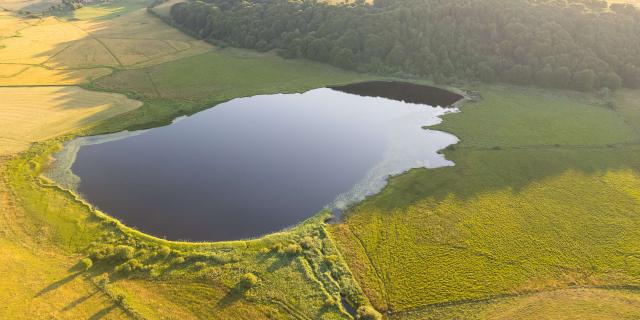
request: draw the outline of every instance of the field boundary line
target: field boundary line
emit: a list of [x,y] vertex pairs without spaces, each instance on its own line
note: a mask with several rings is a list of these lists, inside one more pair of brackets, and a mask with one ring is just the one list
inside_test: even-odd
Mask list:
[[145,70],[145,74],[147,78],[151,84],[158,98],[162,98],[162,96],[156,84],[152,78],[149,70],[147,69],[149,68],[144,68]]
[[[88,38],[96,40],[99,44],[103,46],[106,51],[116,60],[121,67],[125,67],[119,59],[111,50],[106,44],[97,37],[75,24],[67,21],[60,20],[60,19],[56,17],[57,20],[63,23],[66,23],[85,33],[86,34]],[[78,41],[77,39],[73,42]]]

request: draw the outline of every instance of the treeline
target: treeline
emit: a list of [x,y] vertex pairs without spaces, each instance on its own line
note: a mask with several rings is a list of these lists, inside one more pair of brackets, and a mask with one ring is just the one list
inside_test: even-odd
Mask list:
[[388,74],[402,74],[432,77],[438,83],[457,79],[506,82],[515,84],[588,91],[604,88],[614,90],[622,86],[640,88],[640,12],[631,5],[611,4],[596,0],[567,1],[561,0],[376,0],[371,6],[360,0],[353,4],[331,5],[315,1],[275,0],[207,0],[178,3],[171,8],[172,21],[200,38],[223,42],[229,45],[266,51],[276,49],[285,57],[300,57],[329,63],[347,69]]

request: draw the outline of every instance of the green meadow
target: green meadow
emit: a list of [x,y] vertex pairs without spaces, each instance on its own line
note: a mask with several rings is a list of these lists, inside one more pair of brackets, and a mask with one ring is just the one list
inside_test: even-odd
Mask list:
[[454,133],[461,139],[460,143],[445,150],[445,154],[456,166],[432,170],[420,169],[392,178],[384,191],[351,209],[343,224],[332,226],[344,255],[372,301],[380,309],[397,313],[397,318],[410,318],[411,310],[448,311],[453,313],[439,313],[442,318],[459,317],[448,304],[482,302],[485,310],[493,306],[486,300],[570,288],[636,288],[640,280],[637,265],[637,246],[640,236],[636,227],[640,221],[639,137],[635,122],[627,118],[639,111],[624,94],[618,95],[618,105],[613,109],[600,105],[596,97],[507,87],[479,87],[483,100],[463,105],[462,112],[446,116],[444,122],[434,128]]
[[[145,11],[146,1],[121,1],[91,5],[64,16],[30,20],[7,13],[3,17],[19,30],[37,27],[56,35],[30,55],[20,54],[21,44],[39,33],[29,32],[8,42],[7,51],[43,74],[19,73],[1,77],[5,84],[18,86],[51,85],[49,72],[64,72],[64,85],[81,85],[87,90],[119,93],[143,102],[142,107],[88,124],[83,122],[47,141],[32,139],[28,151],[0,150],[0,262],[0,319],[65,319],[352,319],[340,302],[343,297],[353,306],[373,306],[388,319],[637,319],[640,315],[640,130],[640,91],[620,89],[609,97],[592,94],[495,85],[458,84],[451,89],[479,91],[481,98],[461,103],[461,113],[448,114],[440,125],[430,128],[455,134],[461,142],[442,151],[456,166],[429,170],[420,168],[390,179],[386,189],[349,209],[340,223],[326,224],[329,213],[323,212],[292,228],[256,239],[216,243],[195,243],[168,241],[143,234],[100,212],[77,196],[42,177],[54,153],[72,137],[166,125],[178,116],[189,115],[234,98],[263,94],[301,92],[318,87],[378,79],[375,75],[350,72],[316,62],[282,58],[271,52],[263,53],[211,45],[186,37]],[[78,109],[83,104],[60,92],[46,102],[59,113],[70,99]],[[86,64],[109,71],[97,77],[67,75],[68,70],[84,70]],[[11,107],[16,119],[29,113]],[[84,29],[72,39],[66,30]],[[62,49],[75,40],[78,50]]]

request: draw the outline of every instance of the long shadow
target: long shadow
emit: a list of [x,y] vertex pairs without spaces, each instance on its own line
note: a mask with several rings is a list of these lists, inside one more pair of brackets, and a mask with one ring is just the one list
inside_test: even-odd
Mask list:
[[115,304],[112,305],[104,308],[93,315],[88,319],[91,320],[98,320],[103,318],[106,316],[115,309],[119,307]]
[[272,273],[280,269],[289,265],[290,265],[293,260],[288,257],[284,256],[280,257],[267,267],[267,272]]
[[35,297],[37,297],[42,296],[42,295],[52,291],[68,283],[73,280],[78,276],[82,273],[81,272],[77,272],[71,274],[60,280],[54,282],[43,289],[36,294]]
[[61,310],[65,311],[68,311],[72,309],[81,304],[95,295],[99,291],[95,291],[91,293],[77,299],[70,303]]
[[454,162],[456,166],[433,169],[417,169],[396,177],[390,178],[387,187],[379,194],[369,198],[349,211],[347,215],[364,206],[373,205],[390,213],[392,209],[403,207],[422,199],[429,198],[439,201],[448,196],[454,196],[459,199],[467,199],[481,193],[509,189],[517,193],[533,183],[559,176],[571,170],[588,175],[597,175],[613,170],[631,170],[640,175],[640,145],[619,145],[617,146],[585,147],[571,146],[551,146],[544,148],[480,149],[458,149],[445,151],[446,157]]
[[242,298],[242,289],[238,287],[231,289],[223,298],[218,301],[216,305],[220,308],[225,308],[230,306]]

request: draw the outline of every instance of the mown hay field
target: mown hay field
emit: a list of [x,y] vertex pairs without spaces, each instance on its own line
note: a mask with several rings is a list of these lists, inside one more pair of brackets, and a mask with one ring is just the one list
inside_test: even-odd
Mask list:
[[0,102],[0,154],[17,153],[26,150],[31,143],[43,141],[69,132],[88,125],[93,122],[109,118],[138,108],[142,103],[138,101],[129,99],[124,95],[112,93],[91,92],[77,87],[0,87],[0,94],[3,98]]
[[37,18],[21,16],[12,12],[0,12],[0,69],[0,86],[61,85],[84,84],[119,69],[126,69],[152,65],[203,53],[212,49],[211,45],[194,39],[168,26],[163,22],[146,12],[147,1],[115,1],[110,3],[84,7],[66,15]]

